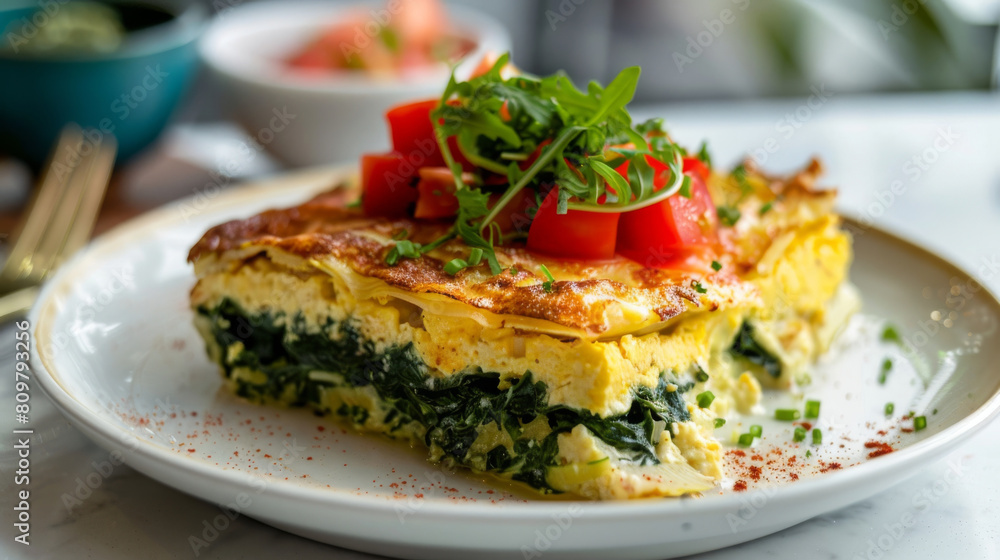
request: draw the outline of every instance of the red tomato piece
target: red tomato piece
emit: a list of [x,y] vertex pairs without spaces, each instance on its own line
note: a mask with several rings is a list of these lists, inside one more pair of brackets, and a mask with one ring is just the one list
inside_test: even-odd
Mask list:
[[538,209],[529,229],[528,246],[530,250],[558,257],[574,259],[607,259],[614,256],[620,213],[591,212],[578,210],[570,210],[565,214],[557,214],[558,187],[551,190]]
[[418,171],[419,181],[417,185],[417,190],[419,194],[414,215],[417,218],[433,219],[454,216],[459,208],[458,200],[455,195],[456,186],[454,176],[447,167],[425,167]]
[[408,214],[410,205],[417,201],[418,191],[411,183],[417,172],[416,167],[401,154],[393,152],[383,154],[364,154],[361,159],[361,181],[363,192],[362,207],[366,215],[394,218],[404,217]]
[[395,106],[385,114],[389,125],[393,151],[406,155],[412,161],[423,160],[419,165],[426,166],[443,166],[444,162],[435,135],[430,113],[439,103],[437,98]]
[[[619,253],[644,265],[654,267],[670,267],[679,258],[686,259],[692,247],[710,248],[716,241],[717,214],[705,181],[709,173],[701,162],[692,158],[685,158],[684,172],[691,178],[691,197],[687,198],[678,193],[657,204],[625,213],[619,223],[617,249]],[[668,166],[654,159],[648,158],[655,171],[654,188],[662,188],[670,179]]]

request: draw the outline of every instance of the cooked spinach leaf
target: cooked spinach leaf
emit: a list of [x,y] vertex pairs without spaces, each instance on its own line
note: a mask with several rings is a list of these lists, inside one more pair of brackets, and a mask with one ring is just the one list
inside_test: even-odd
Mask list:
[[753,336],[753,328],[749,322],[744,322],[741,327],[729,351],[731,354],[741,357],[751,363],[761,367],[773,378],[779,378],[782,372],[782,365],[779,359],[760,345]]

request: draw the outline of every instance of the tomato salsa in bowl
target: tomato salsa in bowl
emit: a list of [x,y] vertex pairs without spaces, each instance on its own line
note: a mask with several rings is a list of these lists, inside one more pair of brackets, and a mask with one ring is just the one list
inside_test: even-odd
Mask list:
[[459,74],[468,73],[486,52],[503,52],[510,49],[510,36],[496,21],[478,12],[453,6],[436,14],[428,8],[412,11],[411,1],[354,5],[307,2],[289,2],[242,5],[220,13],[201,43],[201,55],[219,83],[225,103],[253,140],[290,166],[311,166],[351,160],[366,152],[384,150],[389,147],[388,131],[379,124],[386,109],[410,99],[434,96],[447,83],[451,64],[457,64]]

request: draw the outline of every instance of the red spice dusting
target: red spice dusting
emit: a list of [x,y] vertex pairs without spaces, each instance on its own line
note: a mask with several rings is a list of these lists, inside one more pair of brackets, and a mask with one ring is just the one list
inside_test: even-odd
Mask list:
[[794,481],[799,479],[799,475],[795,473],[790,473],[789,475],[790,479]]
[[238,451],[234,451],[233,455],[239,457],[239,453]]
[[742,492],[746,490],[747,490],[747,484],[746,482],[742,480],[738,480],[733,486],[733,490],[737,492]]
[[271,455],[269,454],[264,454],[264,457],[267,458],[271,458]]
[[883,436],[887,435],[887,430],[879,430],[877,433],[878,435]]
[[893,452],[894,448],[888,444],[883,442],[879,442],[872,440],[874,441],[869,441],[864,444],[866,449],[874,449],[868,455],[869,459],[884,455]]
[[915,430],[911,428],[901,428],[901,430],[899,431],[906,433],[911,433]]
[[751,460],[756,461],[763,461],[763,457],[762,456],[758,454],[755,454],[751,456]]
[[196,450],[192,448],[189,448],[187,451],[190,453],[194,453]]
[[325,427],[323,426],[317,426],[317,430],[321,432],[325,431]]
[[745,457],[745,452],[741,450],[732,450],[727,453],[740,457]]
[[838,470],[842,468],[841,464],[837,462],[833,462],[833,463],[823,464],[823,468],[820,469],[820,472],[823,473],[828,472],[832,470]]
[[198,416],[198,413],[196,412],[192,412],[190,413],[192,417],[194,417]]
[[756,481],[760,481],[762,471],[761,467],[752,465],[753,466],[748,467],[748,474],[752,480]]
[[309,456],[306,460],[310,461],[313,460],[313,457]]

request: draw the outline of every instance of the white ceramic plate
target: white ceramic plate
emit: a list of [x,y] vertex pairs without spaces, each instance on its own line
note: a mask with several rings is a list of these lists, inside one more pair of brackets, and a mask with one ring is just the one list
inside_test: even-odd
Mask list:
[[[424,460],[424,453],[385,439],[352,433],[302,410],[274,410],[242,402],[226,393],[192,325],[186,297],[194,279],[185,254],[206,228],[225,219],[248,216],[268,207],[294,204],[333,183],[338,171],[325,170],[223,192],[210,192],[148,214],[103,236],[65,266],[49,281],[29,319],[34,327],[33,372],[48,395],[79,429],[137,470],[185,492],[225,506],[199,536],[208,545],[226,530],[229,516],[239,513],[306,537],[374,553],[413,558],[601,558],[664,558],[719,548],[756,538],[868,497],[914,473],[983,426],[1000,409],[1000,380],[993,365],[1000,362],[997,328],[1000,308],[995,298],[950,264],[877,230],[856,230],[856,259],[851,276],[863,295],[866,313],[853,322],[829,357],[812,369],[804,397],[822,400],[823,445],[792,444],[792,426],[760,417],[718,431],[725,438],[755,422],[764,425],[764,439],[741,458],[734,448],[727,456],[732,478],[700,499],[663,499],[616,503],[540,500],[514,490],[504,491],[461,473],[448,473]],[[911,344],[912,352],[879,341],[881,317],[889,318]],[[873,440],[891,444],[896,451],[869,461],[864,443]],[[928,417],[928,429],[906,434],[913,422],[899,417],[910,409]],[[765,407],[803,404],[790,395],[767,395]],[[885,386],[875,380],[886,356],[895,362]],[[882,412],[887,401],[894,401],[897,413],[888,420]]]

